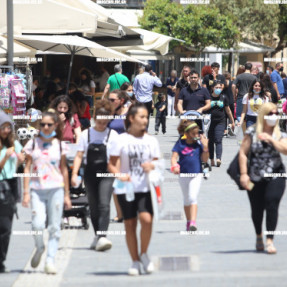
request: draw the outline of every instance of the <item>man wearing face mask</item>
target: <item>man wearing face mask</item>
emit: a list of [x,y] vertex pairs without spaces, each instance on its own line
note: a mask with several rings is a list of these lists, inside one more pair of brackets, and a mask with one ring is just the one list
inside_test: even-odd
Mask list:
[[280,63],[276,63],[275,68],[271,75],[271,80],[273,84],[274,88],[275,89],[277,93],[278,99],[279,101],[284,95],[284,87],[282,79],[280,75],[280,72],[283,72],[283,64],[282,62]]

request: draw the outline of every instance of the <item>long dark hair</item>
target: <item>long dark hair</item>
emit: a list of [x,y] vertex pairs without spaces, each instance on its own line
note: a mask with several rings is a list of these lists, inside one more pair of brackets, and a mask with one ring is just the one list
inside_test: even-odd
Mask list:
[[[10,124],[12,123],[8,123],[11,125],[11,130],[6,139],[2,139],[0,136],[0,150],[5,146],[7,148],[9,148],[14,146],[15,136],[12,125]],[[3,124],[5,124],[4,122]]]
[[129,109],[127,115],[126,114],[125,125],[125,126],[127,133],[131,125],[130,117],[135,117],[135,116],[138,112],[139,109],[142,108],[147,110],[148,111],[147,107],[142,103],[137,102],[133,104],[129,107]]
[[50,108],[54,109],[59,115],[57,108],[59,104],[63,102],[67,104],[68,106],[68,110],[65,114],[67,120],[70,121],[74,113],[74,110],[73,103],[69,96],[65,95],[61,95],[61,96],[56,97],[52,102],[50,106]]
[[79,87],[80,86],[86,85],[90,87],[90,83],[92,79],[91,75],[89,71],[85,69],[83,69],[80,74],[80,76],[85,75],[86,77],[85,81],[84,79],[83,81],[81,77],[80,79],[80,83]]
[[42,119],[47,116],[47,117],[51,117],[55,124],[57,124],[56,130],[56,134],[55,138],[59,139],[60,141],[62,140],[63,132],[63,126],[61,120],[60,120],[58,115],[54,109],[50,108],[50,109],[42,114]]
[[266,99],[266,96],[263,82],[257,79],[255,79],[251,84],[249,88],[248,95],[249,100],[253,98],[254,94],[253,90],[253,86],[258,82],[260,84],[261,88],[261,90],[259,94],[259,97],[264,99],[265,97]]

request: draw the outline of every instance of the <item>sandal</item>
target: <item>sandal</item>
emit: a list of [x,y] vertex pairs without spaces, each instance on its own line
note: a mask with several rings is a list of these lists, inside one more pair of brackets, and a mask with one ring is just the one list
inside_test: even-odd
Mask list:
[[122,223],[123,222],[123,218],[119,218],[116,216],[115,218],[111,220],[111,222],[116,223]]
[[259,251],[264,251],[264,245],[263,238],[261,237],[257,237],[256,242],[256,250]]
[[266,250],[268,254],[276,254],[277,252],[277,251],[273,243],[272,241],[272,243],[268,243],[266,246]]

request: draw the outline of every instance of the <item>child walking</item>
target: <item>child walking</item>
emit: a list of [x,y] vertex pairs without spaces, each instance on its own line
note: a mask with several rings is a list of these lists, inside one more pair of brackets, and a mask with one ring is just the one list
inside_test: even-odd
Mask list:
[[26,173],[40,173],[30,178],[25,176],[24,181],[24,192],[22,205],[27,208],[31,202],[32,216],[32,230],[37,231],[37,235],[34,235],[36,249],[30,264],[34,269],[40,264],[41,257],[44,252],[45,248],[43,236],[43,232],[45,228],[46,218],[48,219],[48,227],[49,237],[47,249],[47,255],[45,267],[45,273],[50,274],[56,274],[57,270],[55,266],[55,258],[60,238],[61,229],[60,226],[64,204],[67,210],[71,208],[71,203],[69,193],[69,182],[65,156],[68,150],[66,144],[61,142],[62,134],[62,130],[60,121],[54,109],[49,109],[48,112],[43,113],[42,119],[40,125],[40,133],[38,137],[27,142],[24,148],[27,159],[24,171]]
[[160,123],[162,126],[162,131],[164,135],[166,132],[166,118],[167,108],[166,97],[164,94],[160,93],[158,96],[158,101],[155,105],[156,111],[156,119],[155,130],[155,134],[157,135],[159,131]]
[[207,162],[208,158],[208,139],[203,135],[199,135],[199,127],[194,121],[188,120],[182,120],[178,127],[179,135],[185,135],[178,140],[172,150],[171,167],[171,171],[175,174],[180,174],[179,181],[182,190],[184,202],[184,209],[187,222],[186,229],[188,231],[196,231],[197,229],[196,221],[197,213],[197,197],[200,189],[202,177],[202,162]]

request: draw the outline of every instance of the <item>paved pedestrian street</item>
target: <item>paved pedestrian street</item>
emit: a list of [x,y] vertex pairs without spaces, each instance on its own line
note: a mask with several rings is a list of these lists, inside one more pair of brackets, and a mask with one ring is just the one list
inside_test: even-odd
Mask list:
[[[92,226],[87,230],[77,228],[78,220],[72,218],[69,223],[75,228],[63,229],[59,251],[56,258],[56,265],[59,272],[56,276],[43,274],[44,264],[44,255],[40,266],[36,270],[32,270],[30,264],[34,243],[31,235],[17,234],[17,231],[29,231],[31,227],[30,211],[19,206],[20,220],[14,220],[13,233],[6,263],[10,273],[1,275],[1,287],[11,286],[32,287],[61,286],[65,287],[80,286],[208,286],[245,286],[287,286],[287,206],[286,193],[283,197],[279,210],[279,219],[277,230],[285,234],[275,236],[274,243],[279,253],[275,255],[255,252],[255,233],[251,219],[249,202],[245,191],[239,191],[226,173],[226,169],[240,147],[235,138],[227,138],[223,140],[223,155],[221,168],[214,167],[208,180],[203,180],[198,200],[198,234],[184,234],[186,222],[184,217],[182,195],[176,176],[169,172],[171,150],[178,137],[176,127],[180,119],[167,119],[167,133],[157,135],[166,164],[165,181],[163,188],[164,206],[164,214],[162,219],[154,223],[152,239],[148,253],[155,265],[156,270],[153,274],[131,277],[127,275],[127,271],[131,264],[131,260],[126,246],[123,223],[111,223],[109,229],[111,234],[107,236],[113,243],[112,249],[106,252],[99,252],[88,250],[93,238]],[[154,135],[154,119],[151,119],[149,132]],[[112,201],[111,206],[111,219],[116,215],[114,205]]]

